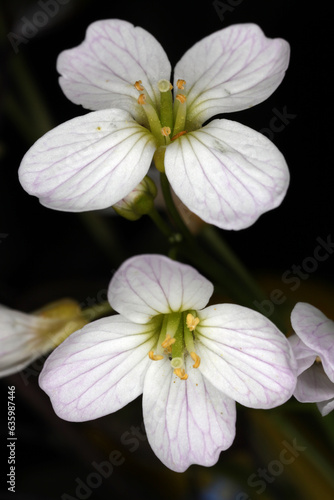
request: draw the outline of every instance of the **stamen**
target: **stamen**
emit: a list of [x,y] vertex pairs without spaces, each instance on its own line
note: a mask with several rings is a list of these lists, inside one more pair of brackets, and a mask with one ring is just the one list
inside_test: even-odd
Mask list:
[[200,321],[198,317],[195,318],[191,313],[188,313],[186,319],[186,324],[188,328],[190,331],[194,331],[199,322]]
[[162,126],[161,132],[163,136],[167,137],[171,134],[171,130],[170,127],[164,126],[163,128]]
[[186,81],[182,79],[178,79],[177,81],[177,85],[178,89],[182,89],[183,90],[186,83]]
[[316,356],[315,361],[315,363],[322,363],[321,358],[318,356]]
[[177,94],[175,98],[180,102],[183,104],[183,102],[184,104],[186,100],[186,96],[183,94]]
[[153,351],[149,351],[148,355],[151,360],[157,361],[163,359],[163,356],[161,355],[154,355],[154,351],[152,350]]
[[171,338],[169,334],[166,337],[166,338],[161,344],[164,349],[166,349],[170,348],[170,346],[176,342],[176,340],[175,338]]
[[139,103],[137,104],[144,105],[146,102],[146,98],[145,94],[140,94],[140,95],[137,101]]
[[198,368],[200,364],[201,360],[201,358],[193,351],[189,353],[191,354],[190,355],[192,359],[193,359],[195,363],[194,362],[193,368]]
[[187,133],[187,131],[185,130],[183,131],[182,131],[178,133],[171,138],[171,142],[172,141]]
[[141,84],[143,83],[141,82],[143,81],[139,80],[135,82],[134,87],[139,91],[143,91],[144,89],[144,88]]
[[178,376],[181,380],[186,380],[188,377],[188,375],[186,374],[184,369],[179,368],[174,370],[174,374]]

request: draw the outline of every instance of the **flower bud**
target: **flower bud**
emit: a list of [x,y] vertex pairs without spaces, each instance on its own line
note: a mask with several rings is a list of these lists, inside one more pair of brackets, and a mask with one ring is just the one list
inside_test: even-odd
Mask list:
[[142,215],[147,214],[151,211],[154,205],[154,200],[157,194],[157,189],[155,184],[151,178],[145,175],[145,178],[125,197],[114,205],[113,207],[117,214],[129,220],[135,221],[139,219]]

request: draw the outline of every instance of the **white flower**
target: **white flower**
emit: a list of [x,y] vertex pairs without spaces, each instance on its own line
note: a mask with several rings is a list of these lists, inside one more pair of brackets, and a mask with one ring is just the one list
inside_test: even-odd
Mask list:
[[19,372],[30,364],[39,357],[48,353],[57,346],[70,334],[88,322],[81,316],[81,312],[77,302],[67,299],[63,300],[54,302],[33,314],[28,314],[0,305],[0,377],[4,377]]
[[58,210],[78,212],[105,208],[115,204],[133,190],[148,172],[152,159],[159,170],[164,171],[174,191],[188,209],[207,222],[226,229],[242,229],[254,223],[261,214],[278,206],[284,197],[289,183],[289,173],[283,156],[266,137],[239,123],[225,119],[215,119],[202,127],[204,122],[218,114],[246,109],[263,101],[271,95],[283,79],[289,60],[289,44],[283,39],[267,39],[260,28],[253,24],[240,24],[223,29],[201,40],[185,53],[174,69],[173,91],[170,83],[171,65],[160,43],[146,31],[123,20],[105,20],[96,22],[89,26],[86,38],[82,44],[59,55],[57,67],[61,75],[60,84],[67,97],[73,102],[95,111],[73,119],[53,129],[35,143],[22,160],[19,172],[20,182],[27,192],[38,197],[43,205]]
[[298,376],[296,389],[294,393],[295,398],[301,402],[316,402],[320,412],[324,416],[331,412],[334,408],[334,322],[326,317],[323,313],[313,306],[309,304],[300,302],[296,304],[291,314],[291,320],[292,326],[295,332],[289,339],[298,363]]
[[116,411],[143,393],[143,410],[145,426],[149,443],[160,460],[171,469],[181,472],[194,463],[210,466],[218,460],[220,451],[229,448],[235,436],[236,402],[254,408],[270,408],[283,404],[292,395],[296,382],[295,360],[288,340],[268,319],[257,312],[234,304],[225,304],[206,306],[213,291],[212,284],[191,267],[158,255],[143,255],[128,259],[112,277],[108,293],[110,304],[119,314],[93,322],[69,337],[48,357],[40,376],[40,386],[50,396],[55,412],[62,418],[72,421],[83,421],[97,418]]

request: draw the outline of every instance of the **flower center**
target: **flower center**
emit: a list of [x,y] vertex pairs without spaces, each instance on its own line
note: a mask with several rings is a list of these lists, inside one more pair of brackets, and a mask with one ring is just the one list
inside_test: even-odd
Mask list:
[[184,358],[189,354],[194,361],[193,368],[198,368],[200,364],[200,357],[196,354],[194,344],[194,332],[200,320],[196,315],[196,311],[186,311],[181,313],[172,313],[164,316],[162,322],[158,343],[155,354],[152,350],[148,354],[151,360],[158,361],[163,359],[166,355],[169,359],[174,372],[180,379],[185,380],[189,377],[185,370]]
[[157,141],[157,150],[154,156],[154,161],[156,166],[159,171],[164,172],[164,167],[163,160],[166,146],[183,135],[187,133],[186,126],[186,95],[182,92],[186,84],[185,80],[179,79],[176,85],[176,91],[174,101],[172,91],[173,87],[168,80],[163,79],[158,81],[157,85],[160,97],[160,101],[158,104],[154,103],[146,91],[141,80],[136,81],[134,86],[139,93],[139,96],[137,101],[144,111],[147,119],[147,126]]

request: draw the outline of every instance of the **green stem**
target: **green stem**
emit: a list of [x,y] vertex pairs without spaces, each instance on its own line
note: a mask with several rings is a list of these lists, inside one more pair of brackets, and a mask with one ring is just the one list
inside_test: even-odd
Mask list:
[[267,298],[266,294],[263,291],[257,284],[244,266],[213,226],[207,225],[200,231],[199,238],[203,240],[215,254],[222,261],[231,269],[253,294],[255,299],[262,301]]
[[164,220],[154,206],[151,211],[147,214],[162,233],[168,239],[172,238],[173,234],[172,230]]

